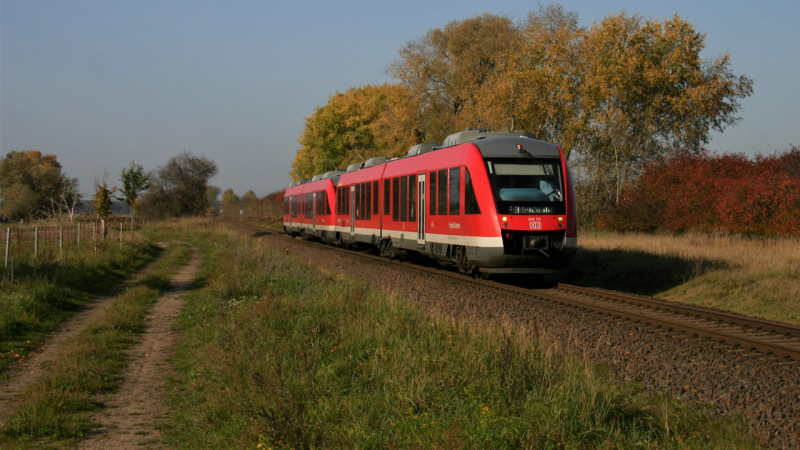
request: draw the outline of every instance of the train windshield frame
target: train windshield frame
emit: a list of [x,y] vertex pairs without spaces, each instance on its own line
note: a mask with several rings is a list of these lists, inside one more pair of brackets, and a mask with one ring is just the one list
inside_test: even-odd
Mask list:
[[548,158],[522,158],[496,158],[486,159],[485,163],[497,209],[499,214],[520,215],[540,215],[565,214],[566,210],[564,199],[564,177],[560,159]]

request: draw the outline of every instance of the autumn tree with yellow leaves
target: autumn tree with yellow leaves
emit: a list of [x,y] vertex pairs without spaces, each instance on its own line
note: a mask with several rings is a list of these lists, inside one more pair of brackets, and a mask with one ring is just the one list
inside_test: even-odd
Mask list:
[[559,6],[541,6],[517,24],[505,16],[486,14],[448,24],[402,46],[398,58],[387,70],[399,83],[362,87],[335,94],[307,120],[291,175],[296,180],[378,155],[389,156],[402,155],[413,143],[442,141],[447,135],[470,127],[531,131],[537,138],[560,145],[576,170],[584,224],[593,221],[596,213],[608,202],[617,202],[623,188],[637,178],[644,163],[682,151],[698,152],[709,140],[711,130],[720,132],[738,121],[739,100],[752,94],[752,80],[732,73],[729,54],[706,60],[701,57],[706,38],[678,15],[662,21],[624,13],[613,14],[587,28],[579,24],[578,15]]
[[403,148],[419,143],[418,132],[414,127],[417,108],[408,94],[406,88],[400,85],[385,84],[351,88],[343,93],[338,92],[330,97],[327,105],[317,108],[312,116],[306,119],[306,127],[299,141],[301,148],[293,162],[291,176],[295,179],[304,178],[345,166],[354,162],[359,162],[374,156],[395,154]]

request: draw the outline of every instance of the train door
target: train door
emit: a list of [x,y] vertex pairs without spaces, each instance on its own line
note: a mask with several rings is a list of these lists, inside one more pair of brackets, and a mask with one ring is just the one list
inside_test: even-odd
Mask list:
[[356,198],[355,191],[355,185],[351,185],[350,188],[350,232],[351,238],[354,238],[355,232],[355,220],[356,206],[355,202]]
[[312,194],[312,206],[313,204],[312,213],[312,229],[316,232],[317,216],[316,218],[317,212],[317,194],[316,192]]
[[417,176],[417,217],[418,233],[417,240],[418,244],[424,246],[425,244],[425,235],[426,213],[427,209],[425,200],[426,186],[426,175],[423,173]]

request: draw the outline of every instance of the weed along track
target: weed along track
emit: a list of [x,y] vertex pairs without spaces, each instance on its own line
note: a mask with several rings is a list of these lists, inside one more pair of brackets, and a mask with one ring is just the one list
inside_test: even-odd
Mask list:
[[749,421],[756,437],[774,447],[800,447],[800,327],[782,324],[709,309],[676,304],[655,299],[565,285],[533,289],[468,278],[453,272],[403,263],[290,238],[272,231],[250,225],[234,223],[261,236],[285,252],[298,254],[324,268],[353,275],[381,288],[415,300],[428,310],[479,320],[508,320],[518,326],[536,330],[543,338],[560,343],[606,367],[624,381],[642,382],[646,390],[662,390],[668,394],[705,405],[716,414],[741,413]]

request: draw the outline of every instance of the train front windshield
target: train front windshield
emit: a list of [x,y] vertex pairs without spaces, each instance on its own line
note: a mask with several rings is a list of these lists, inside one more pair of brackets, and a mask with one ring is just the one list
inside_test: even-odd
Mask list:
[[560,160],[523,158],[508,159],[500,159],[486,160],[487,170],[497,206],[498,214],[565,214],[563,175]]

